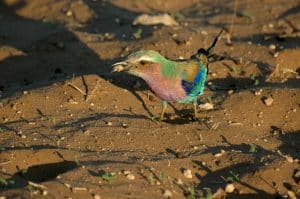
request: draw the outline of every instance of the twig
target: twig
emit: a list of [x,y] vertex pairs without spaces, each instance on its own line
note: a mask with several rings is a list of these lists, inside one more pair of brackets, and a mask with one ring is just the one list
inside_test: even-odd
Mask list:
[[218,126],[219,128],[220,122],[216,122],[218,123],[214,123],[213,125],[207,124],[209,123],[206,124],[209,129],[212,130],[217,130]]
[[237,123],[230,123],[229,126],[234,126],[243,125],[243,123],[235,122]]
[[83,95],[85,96],[88,95],[79,88],[75,85],[71,83],[68,83],[69,86],[73,88],[79,92]]
[[237,4],[238,4],[237,0],[235,0],[234,3],[234,13],[232,17],[231,26],[230,24],[229,34],[231,35],[233,30],[233,26],[235,22],[236,15],[237,11]]
[[263,177],[259,176],[260,179],[272,188],[278,193],[279,193],[279,189],[274,186],[269,182],[265,179]]
[[292,32],[298,32],[299,30],[291,21],[285,18],[284,21],[292,28]]
[[28,181],[28,184],[36,188],[44,190],[48,188],[47,187],[41,184],[38,184],[31,181]]
[[97,89],[98,87],[99,82],[97,79],[96,84],[94,88],[91,92],[92,93],[87,94],[85,102],[86,101],[87,102]]
[[4,162],[0,162],[0,165],[4,165],[10,163],[12,161],[10,160]]
[[234,3],[234,11],[231,22],[231,25],[230,25],[228,33],[226,35],[227,40],[227,44],[231,45],[232,44],[231,39],[232,34],[233,30],[233,26],[235,22],[236,15],[237,9],[237,4],[238,4],[237,0],[235,0]]
[[85,89],[85,96],[84,97],[86,102],[87,100],[87,96],[89,92],[88,91],[88,86],[84,77],[85,76],[81,76],[82,81]]
[[79,191],[85,191],[88,189],[85,187],[73,187],[70,189],[74,192]]

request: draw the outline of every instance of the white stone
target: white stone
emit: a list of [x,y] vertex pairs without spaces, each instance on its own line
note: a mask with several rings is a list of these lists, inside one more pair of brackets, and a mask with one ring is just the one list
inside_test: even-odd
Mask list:
[[228,193],[232,193],[235,189],[234,184],[230,183],[231,184],[227,184],[225,188],[225,192]]
[[186,169],[183,171],[183,175],[187,178],[191,179],[193,177],[192,174],[192,173],[190,169]]
[[274,101],[272,97],[268,97],[263,100],[266,106],[271,106],[272,105]]
[[94,199],[101,199],[100,195],[96,194],[92,197],[94,197]]
[[166,198],[171,198],[172,196],[172,192],[170,190],[166,189],[165,191],[164,189],[163,197]]
[[212,110],[214,107],[215,106],[211,103],[207,103],[203,104],[200,104],[199,107],[201,110]]
[[134,180],[135,178],[135,176],[134,175],[130,173],[131,174],[126,175],[126,178],[130,180]]

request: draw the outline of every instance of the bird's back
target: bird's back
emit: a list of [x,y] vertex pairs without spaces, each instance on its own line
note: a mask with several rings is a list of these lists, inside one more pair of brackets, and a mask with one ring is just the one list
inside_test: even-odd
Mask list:
[[195,61],[191,61],[187,62],[183,62],[179,64],[182,69],[181,76],[181,84],[186,93],[186,97],[178,102],[182,103],[189,103],[197,98],[197,96],[201,95],[204,89],[206,79],[207,75],[207,68],[205,64],[200,61],[201,62]]

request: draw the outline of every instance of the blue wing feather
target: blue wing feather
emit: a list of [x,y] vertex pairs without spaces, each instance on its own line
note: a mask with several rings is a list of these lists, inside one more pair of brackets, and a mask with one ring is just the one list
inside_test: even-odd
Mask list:
[[194,78],[193,82],[191,82],[184,80],[181,81],[182,86],[188,96],[195,97],[199,95],[203,92],[206,79],[207,73],[207,69],[200,61],[199,65],[200,69]]
[[193,87],[193,82],[189,82],[185,80],[182,80],[181,82],[182,86],[184,89],[187,95],[188,94],[191,92],[191,91]]

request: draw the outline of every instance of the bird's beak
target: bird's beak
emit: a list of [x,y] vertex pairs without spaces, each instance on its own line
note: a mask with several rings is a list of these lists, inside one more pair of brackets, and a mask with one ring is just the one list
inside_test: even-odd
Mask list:
[[112,73],[113,72],[123,72],[128,71],[131,66],[131,65],[130,63],[126,61],[121,61],[123,62],[118,62],[112,65],[113,67]]

